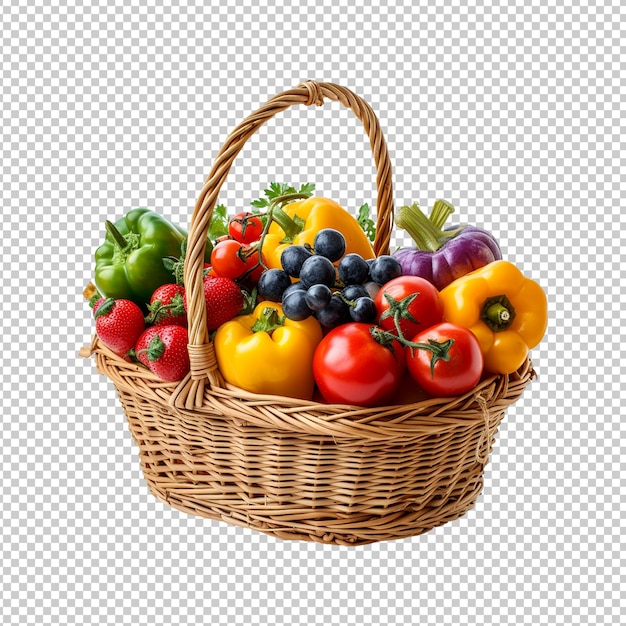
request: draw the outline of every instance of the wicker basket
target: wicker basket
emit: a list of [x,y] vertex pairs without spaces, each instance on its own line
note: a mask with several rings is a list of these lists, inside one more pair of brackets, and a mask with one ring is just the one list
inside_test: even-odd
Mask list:
[[124,361],[95,339],[82,355],[95,355],[96,369],[114,382],[139,453],[143,474],[152,493],[167,504],[184,512],[250,528],[281,538],[345,545],[356,545],[415,536],[459,517],[473,507],[483,487],[483,475],[497,430],[507,407],[518,399],[535,374],[529,360],[514,375],[489,377],[464,396],[375,408],[325,404],[282,397],[252,394],[225,383],[219,372],[206,324],[202,279],[206,235],[213,207],[235,157],[248,139],[271,117],[293,105],[321,105],[325,99],[338,101],[354,112],[368,134],[377,170],[377,232],[374,248],[377,255],[388,253],[393,216],[391,172],[387,148],[377,119],[369,105],[349,90],[333,84],[306,82],[273,98],[241,123],[227,138],[204,185],[191,218],[185,276],[188,296],[190,373],[181,383],[163,383],[142,366]]

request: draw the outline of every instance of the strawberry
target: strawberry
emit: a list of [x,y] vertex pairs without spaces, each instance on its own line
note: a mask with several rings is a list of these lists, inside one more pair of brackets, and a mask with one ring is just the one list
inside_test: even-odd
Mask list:
[[[209,274],[203,279],[204,292],[207,314],[207,326],[209,331],[216,330],[219,326],[233,318],[239,314],[244,306],[245,300],[241,289],[234,280],[225,277],[215,276]],[[185,298],[185,309],[187,309],[187,304]]]
[[185,291],[184,287],[179,284],[164,284],[156,289],[152,295],[148,307],[149,314],[146,318],[147,323],[161,326],[173,324],[187,327],[187,317],[183,299]]
[[187,346],[188,342],[188,330],[180,325],[165,325],[163,326],[150,326],[143,332],[136,342],[135,353],[138,360],[145,365],[163,381],[171,382],[180,380],[186,375],[190,368],[189,358]]
[[94,315],[96,322],[96,332],[100,340],[115,353],[121,356],[126,356],[129,350],[133,348],[138,338],[144,330],[145,326],[144,316],[139,306],[130,300],[107,298],[98,300],[94,306]]

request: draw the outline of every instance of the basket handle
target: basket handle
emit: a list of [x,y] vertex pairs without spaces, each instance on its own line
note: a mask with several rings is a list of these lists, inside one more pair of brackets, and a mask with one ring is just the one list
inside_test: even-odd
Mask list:
[[[283,92],[273,97],[236,127],[229,136],[217,155],[210,173],[204,183],[193,212],[189,229],[187,252],[184,270],[184,280],[187,292],[189,339],[188,347],[191,365],[190,379],[194,381],[208,380],[212,386],[223,387],[224,382],[218,370],[214,350],[207,331],[203,284],[203,269],[207,235],[211,217],[221,188],[236,157],[248,139],[268,120],[278,113],[296,104],[321,106],[325,98],[340,102],[352,111],[362,123],[369,138],[377,172],[377,225],[373,251],[378,255],[388,253],[393,219],[393,209],[391,169],[387,147],[377,118],[370,106],[358,96],[346,88],[330,83],[321,83],[306,81],[294,88]],[[203,390],[196,385],[193,394],[199,401]]]

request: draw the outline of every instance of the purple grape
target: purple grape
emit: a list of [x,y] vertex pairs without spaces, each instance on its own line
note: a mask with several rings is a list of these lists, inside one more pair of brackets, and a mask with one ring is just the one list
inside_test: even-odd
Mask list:
[[284,292],[292,284],[290,276],[284,270],[276,269],[268,269],[262,273],[258,281],[257,290],[259,297],[264,300],[268,300],[276,302],[280,302]]
[[315,253],[328,259],[332,262],[338,261],[344,255],[346,248],[346,240],[343,234],[338,230],[330,228],[324,228],[317,233],[314,240],[313,246]]
[[353,284],[361,284],[365,282],[369,275],[369,265],[360,254],[351,253],[344,256],[338,264],[338,272],[340,280],[346,285]]
[[315,315],[317,319],[324,328],[328,330],[347,322],[350,321],[349,306],[343,301],[339,295],[333,294],[330,301],[327,306],[323,309],[316,311]]
[[305,260],[312,256],[312,252],[304,246],[298,245],[289,245],[283,251],[280,260],[282,268],[291,276],[295,278],[299,278],[301,267]]
[[354,306],[351,306],[349,310],[352,320],[356,322],[369,323],[373,323],[377,316],[377,310],[374,301],[368,297],[359,297],[356,301]]
[[305,299],[308,306],[314,311],[318,311],[326,307],[330,301],[332,296],[332,291],[327,285],[321,284],[317,284],[311,286],[307,291]]
[[397,259],[389,255],[383,255],[373,260],[370,265],[370,276],[373,281],[381,286],[393,279],[402,275],[402,267]]
[[323,284],[332,287],[336,281],[336,269],[332,262],[327,258],[319,255],[312,255],[303,262],[300,272],[300,282],[307,288],[317,284]]
[[282,307],[284,315],[288,318],[294,321],[301,321],[306,319],[312,315],[313,311],[307,306],[306,299],[307,292],[303,289],[294,289],[282,298]]

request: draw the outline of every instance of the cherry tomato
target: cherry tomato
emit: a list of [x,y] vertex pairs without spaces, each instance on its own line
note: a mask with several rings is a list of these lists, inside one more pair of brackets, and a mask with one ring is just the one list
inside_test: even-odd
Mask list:
[[260,216],[253,213],[244,211],[239,213],[230,219],[228,229],[230,237],[244,244],[250,244],[258,241],[261,236],[263,229],[263,224]]
[[404,338],[409,339],[419,332],[443,320],[443,307],[438,291],[434,285],[425,279],[417,276],[400,276],[384,284],[378,292],[374,300],[378,315],[378,323],[383,329],[398,334],[398,325]]
[[406,347],[406,364],[409,374],[426,393],[438,397],[444,397],[460,395],[472,389],[480,380],[483,370],[484,360],[478,339],[470,330],[450,323],[444,322],[433,326],[419,333],[412,338],[412,342],[430,346],[432,349]]
[[253,269],[258,261],[258,255],[254,253],[250,254],[250,251],[248,247],[233,239],[229,239],[218,242],[213,249],[211,256],[211,265],[214,271],[220,276],[232,279],[237,279],[244,275],[248,271]]
[[370,324],[353,322],[344,324],[333,329],[322,340],[314,353],[313,364],[314,376],[318,389],[325,400],[330,403],[344,403],[362,406],[376,406],[384,403],[394,396],[401,384],[405,373],[405,356],[401,344],[395,339],[388,336],[381,337],[380,329]]

